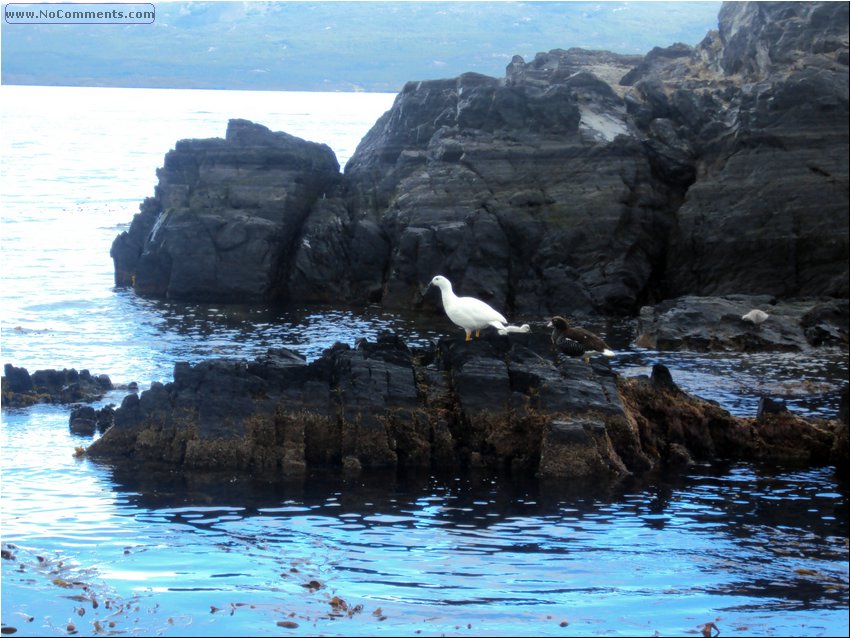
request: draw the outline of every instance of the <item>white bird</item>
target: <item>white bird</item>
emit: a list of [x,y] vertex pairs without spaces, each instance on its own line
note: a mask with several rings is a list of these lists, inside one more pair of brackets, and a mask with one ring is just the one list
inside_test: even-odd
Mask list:
[[437,275],[429,282],[429,287],[433,285],[440,289],[443,306],[447,316],[451,321],[465,330],[466,336],[466,341],[470,341],[472,332],[478,337],[481,329],[491,326],[507,332],[507,321],[503,315],[481,300],[471,297],[458,297],[453,291],[451,282],[443,276]]
[[765,312],[759,309],[753,309],[748,312],[741,317],[742,320],[750,322],[757,326],[759,326],[770,316]]

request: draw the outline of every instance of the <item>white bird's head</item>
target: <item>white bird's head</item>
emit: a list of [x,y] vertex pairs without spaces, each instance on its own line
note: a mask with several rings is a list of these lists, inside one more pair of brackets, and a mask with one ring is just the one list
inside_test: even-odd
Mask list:
[[437,286],[442,291],[446,290],[451,292],[452,288],[451,282],[448,279],[441,275],[437,275],[430,281],[429,286]]

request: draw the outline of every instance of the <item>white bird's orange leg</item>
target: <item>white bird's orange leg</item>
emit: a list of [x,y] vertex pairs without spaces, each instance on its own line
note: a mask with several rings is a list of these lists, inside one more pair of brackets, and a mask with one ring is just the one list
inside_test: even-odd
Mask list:
[[475,336],[477,339],[480,335],[480,330],[476,330],[475,332]]
[[465,330],[466,336],[466,342],[471,341],[471,333],[469,330]]

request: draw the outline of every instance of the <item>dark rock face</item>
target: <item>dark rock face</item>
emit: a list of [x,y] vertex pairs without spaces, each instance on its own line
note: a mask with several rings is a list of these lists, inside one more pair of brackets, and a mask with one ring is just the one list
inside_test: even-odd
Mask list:
[[692,57],[688,77],[661,85],[665,92],[651,108],[652,115],[667,117],[691,145],[700,174],[677,212],[677,223],[670,240],[665,282],[668,295],[749,293],[785,296],[848,296],[848,130],[847,3],[726,3],[720,13],[720,34],[710,35],[695,53],[704,57],[698,65]]
[[833,3],[777,2],[762,5],[730,2],[724,4],[719,15],[720,33],[724,43],[724,49],[720,61],[726,73],[739,73],[746,77],[752,78],[781,69],[798,61],[800,54],[811,56],[822,54],[844,55],[836,60],[847,65],[847,27],[848,7]]
[[[406,308],[419,302],[419,288],[435,274],[445,274],[463,293],[480,297],[507,311],[544,315],[557,308],[566,312],[623,311],[635,305],[654,261],[661,261],[669,211],[640,143],[628,134],[624,102],[609,85],[588,72],[569,73],[577,64],[595,56],[589,52],[571,50],[540,57],[525,70],[515,58],[505,82],[470,74],[451,80],[407,84],[393,107],[372,129],[346,167],[346,177],[361,213],[382,228],[390,246],[384,262],[384,305]],[[317,289],[322,283],[306,276],[303,288]],[[607,64],[620,59],[612,54],[601,54]]]
[[92,435],[98,431],[102,433],[114,424],[114,405],[109,405],[100,409],[96,409],[90,406],[79,406],[72,409],[69,419],[69,428],[72,433],[88,436]]
[[289,350],[271,350],[257,361],[213,360],[193,365],[177,364],[171,384],[155,383],[139,396],[130,394],[114,413],[114,425],[88,448],[89,456],[132,461],[155,461],[196,469],[249,471],[255,474],[299,475],[309,468],[457,471],[469,468],[561,479],[608,479],[652,469],[666,463],[717,459],[777,459],[826,464],[846,453],[846,438],[840,439],[840,422],[809,422],[788,413],[762,415],[758,421],[735,418],[717,406],[680,391],[667,369],[654,371],[652,379],[618,379],[606,364],[558,357],[547,335],[531,333],[502,337],[490,333],[475,341],[443,340],[432,348],[412,350],[395,336],[384,333],[376,343],[362,342],[354,349],[338,343],[310,365]]
[[4,375],[2,379],[2,406],[21,407],[38,403],[62,403],[91,402],[101,398],[114,387],[107,375],[94,376],[87,370],[65,369],[61,370],[39,370],[30,375],[26,369],[6,363],[4,367]]
[[146,200],[129,231],[116,238],[112,248],[118,286],[132,283],[139,294],[183,299],[239,301],[258,301],[282,295],[299,230],[315,201],[338,180],[339,166],[329,147],[315,144],[242,120],[230,120],[225,139],[183,140],[165,156],[165,165],[158,172],[159,181],[154,198]]
[[695,48],[678,44],[637,57],[572,49],[539,54],[529,63],[515,56],[502,80],[471,73],[452,79],[408,83],[357,148],[341,179],[326,152],[246,123],[232,123],[227,140],[184,141],[167,157],[155,198],[145,202],[129,233],[118,238],[113,247],[117,284],[134,283],[140,294],[231,300],[281,298],[317,302],[380,302],[389,307],[412,307],[421,303],[420,288],[436,274],[446,275],[461,292],[490,301],[506,314],[544,315],[579,313],[635,314],[641,306],[685,295],[768,294],[779,298],[848,296],[848,4],[831,2],[724,3],[718,29]]

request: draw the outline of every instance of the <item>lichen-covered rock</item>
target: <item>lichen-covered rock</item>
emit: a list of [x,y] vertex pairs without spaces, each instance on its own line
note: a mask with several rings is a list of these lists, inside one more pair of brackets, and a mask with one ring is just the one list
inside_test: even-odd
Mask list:
[[757,448],[752,429],[745,420],[736,418],[715,404],[698,398],[681,391],[671,380],[669,371],[662,364],[655,364],[651,378],[638,377],[621,380],[619,386],[624,400],[640,434],[641,450],[655,463],[662,463],[669,457],[680,463],[684,457],[688,460],[741,459],[753,459],[756,455]]
[[550,423],[542,442],[538,476],[545,478],[583,479],[610,475],[627,474],[628,470],[614,450],[606,431],[604,422],[590,419],[577,419],[568,421],[554,421]]
[[767,411],[754,418],[736,418],[715,404],[685,393],[672,382],[669,371],[662,364],[655,364],[651,377],[638,377],[621,380],[620,387],[625,404],[640,431],[642,450],[656,463],[688,463],[721,459],[757,460],[783,464],[814,465],[835,465],[846,467],[848,452],[846,424],[836,420],[804,419],[787,411]]
[[[571,360],[559,363],[546,335],[519,334],[515,340],[491,334],[473,342],[444,340],[434,349],[412,350],[395,336],[384,333],[376,343],[361,341],[355,349],[338,343],[309,365],[289,350],[273,350],[256,361],[212,360],[193,365],[177,364],[173,383],[156,383],[139,397],[130,394],[114,414],[115,425],[89,447],[89,455],[165,461],[195,468],[236,469],[294,475],[313,465],[366,469],[391,468],[444,469],[478,467],[529,474],[554,475],[555,462],[540,466],[544,432],[554,422],[576,414],[601,415],[602,439],[607,438],[605,419],[623,418],[614,377],[607,365],[590,365]],[[629,470],[609,443],[607,474],[615,476]]]
[[758,447],[756,458],[777,463],[788,463],[810,465],[824,465],[835,463],[840,454],[841,444],[839,437],[839,426],[837,422],[808,421],[788,412],[761,414],[752,424],[757,437]]

